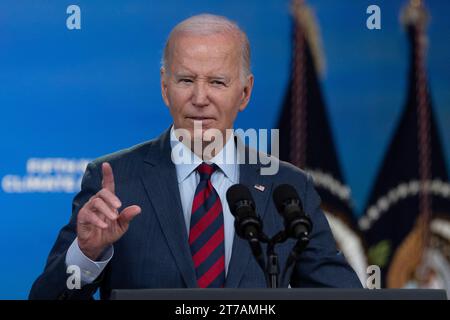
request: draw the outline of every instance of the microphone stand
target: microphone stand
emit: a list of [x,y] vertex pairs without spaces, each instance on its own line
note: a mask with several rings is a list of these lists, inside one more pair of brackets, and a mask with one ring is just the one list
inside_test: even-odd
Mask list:
[[262,235],[262,239],[254,238],[248,239],[248,242],[250,246],[253,255],[261,269],[264,271],[265,264],[265,260],[261,246],[260,241],[264,242],[264,239],[265,235]]
[[[279,264],[278,256],[275,251],[275,245],[286,240],[285,232],[281,231],[273,237],[269,238],[263,233],[260,234],[259,237],[253,237],[248,240],[252,253],[259,266],[265,275],[266,279],[266,283],[268,288],[278,288],[279,284],[278,283],[280,269]],[[261,247],[261,243],[267,243],[267,259],[267,265]]]
[[[250,246],[253,254],[260,267],[264,273],[266,278],[267,288],[279,288],[279,274],[280,272],[278,255],[275,251],[276,244],[281,243],[287,240],[287,234],[283,231],[281,231],[271,238],[269,238],[263,233],[260,234],[258,238],[253,238],[248,240]],[[260,242],[267,243],[267,265],[263,256]]]
[[287,260],[282,276],[282,282],[280,283],[284,284],[286,275],[290,268],[290,267],[295,265],[295,262],[299,260],[301,254],[308,244],[309,242],[309,238],[307,234],[303,234],[301,238],[299,239],[298,240],[296,244],[291,251],[291,252]]
[[[275,251],[275,247],[277,244],[285,242],[290,237],[287,230],[280,231],[271,238],[268,237],[262,230],[262,222],[259,217],[252,217],[242,221],[236,218],[235,223],[235,228],[238,235],[242,238],[247,240],[250,246],[252,254],[265,275],[268,288],[279,288],[279,277],[280,271],[278,255]],[[281,283],[284,284],[286,275],[289,269],[299,258],[302,252],[309,242],[308,234],[306,233],[301,235],[289,256],[282,275],[282,279]],[[261,247],[261,243],[267,243],[267,264]],[[244,233],[242,230],[247,226],[257,225],[261,226],[260,230],[253,227],[249,229]]]
[[[269,238],[262,232],[258,238],[252,238],[248,240],[252,253],[261,269],[262,269],[266,277],[267,287],[270,288],[278,288],[280,283],[279,278],[280,271],[278,255],[275,251],[275,245],[285,242],[288,238],[286,231],[281,231],[271,238]],[[309,237],[305,233],[297,242],[293,248],[289,256],[282,274],[281,284],[285,284],[286,275],[290,268],[299,259],[301,254],[308,244],[309,242]],[[261,247],[261,243],[267,243],[267,263],[265,266],[265,261]]]
[[266,275],[268,279],[268,288],[279,288],[279,273],[280,273],[278,256],[275,250],[275,245],[282,242],[286,241],[287,237],[285,231],[280,231],[268,241],[267,250],[267,254],[268,260],[266,270]]

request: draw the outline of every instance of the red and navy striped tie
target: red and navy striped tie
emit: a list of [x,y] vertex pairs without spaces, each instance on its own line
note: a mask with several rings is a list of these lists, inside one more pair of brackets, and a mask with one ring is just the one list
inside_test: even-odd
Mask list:
[[210,180],[211,176],[218,166],[203,163],[196,168],[200,176],[200,181],[196,189],[192,207],[190,224],[189,243],[197,277],[197,283],[200,288],[219,288],[224,286],[225,278],[224,235],[224,226],[222,205],[219,197]]

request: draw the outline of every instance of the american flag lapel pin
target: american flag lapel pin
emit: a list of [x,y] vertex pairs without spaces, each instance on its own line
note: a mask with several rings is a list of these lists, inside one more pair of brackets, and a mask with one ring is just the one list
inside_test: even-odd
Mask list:
[[259,184],[255,184],[254,187],[256,189],[262,192],[265,190],[265,186]]

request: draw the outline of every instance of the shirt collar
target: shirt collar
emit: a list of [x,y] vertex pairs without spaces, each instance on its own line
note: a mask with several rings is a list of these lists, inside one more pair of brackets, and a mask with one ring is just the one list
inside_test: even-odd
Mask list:
[[[205,162],[210,164],[213,163],[217,165],[224,174],[224,175],[235,183],[238,183],[237,176],[238,165],[236,159],[236,147],[234,141],[234,135],[229,138],[224,147],[217,155],[210,160]],[[172,151],[175,146],[181,149],[186,158],[193,160],[188,163],[175,164],[177,173],[178,183],[182,182],[189,177],[189,176],[203,161],[185,145],[177,139],[174,130],[174,126],[172,126],[170,132],[170,140]]]

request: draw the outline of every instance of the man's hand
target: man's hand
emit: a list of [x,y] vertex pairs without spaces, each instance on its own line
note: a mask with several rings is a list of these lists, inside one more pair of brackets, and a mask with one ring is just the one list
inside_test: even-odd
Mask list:
[[114,178],[112,168],[109,163],[105,162],[102,165],[102,173],[103,177],[102,184],[102,189],[87,202],[80,210],[77,219],[77,230],[78,244],[82,252],[92,260],[96,260],[103,251],[110,245],[117,241],[128,229],[129,224],[132,219],[141,212],[141,208],[136,205],[129,206],[123,209],[119,215],[118,210],[122,205],[119,199],[115,194],[115,189]]

